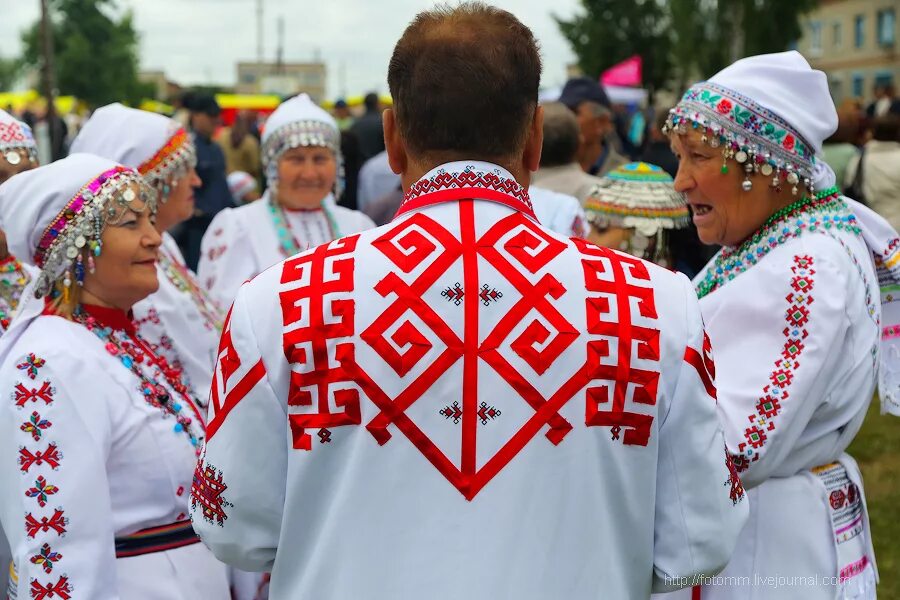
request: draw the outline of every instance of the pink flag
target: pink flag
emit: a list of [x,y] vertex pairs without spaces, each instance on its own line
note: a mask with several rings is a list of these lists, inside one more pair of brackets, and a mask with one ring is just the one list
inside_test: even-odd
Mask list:
[[629,86],[640,87],[642,83],[642,59],[640,55],[635,55],[615,65],[602,73],[600,80],[603,85],[620,86]]

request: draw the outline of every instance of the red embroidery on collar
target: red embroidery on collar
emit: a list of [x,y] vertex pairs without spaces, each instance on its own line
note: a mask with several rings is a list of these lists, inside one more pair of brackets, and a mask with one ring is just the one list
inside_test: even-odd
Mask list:
[[460,172],[441,172],[432,177],[421,179],[411,186],[405,194],[397,216],[413,210],[443,202],[470,198],[491,200],[505,205],[523,213],[537,221],[527,189],[511,178],[504,177],[492,172],[480,172],[469,168]]

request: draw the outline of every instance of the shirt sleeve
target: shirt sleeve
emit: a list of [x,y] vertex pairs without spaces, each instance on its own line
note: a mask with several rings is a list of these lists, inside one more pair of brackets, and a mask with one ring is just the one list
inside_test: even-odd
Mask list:
[[823,252],[813,253],[806,247],[791,244],[769,255],[767,259],[740,277],[748,277],[757,269],[753,282],[764,288],[763,293],[730,294],[728,303],[714,318],[718,320],[713,342],[720,374],[718,389],[728,446],[746,487],[753,488],[775,474],[792,453],[815,413],[828,402],[833,376],[822,376],[840,371],[843,363],[849,366],[851,357],[841,357],[845,337],[850,335],[846,306],[848,287],[853,283],[839,267],[836,258]]
[[89,598],[103,600],[117,598],[113,521],[106,465],[112,432],[104,409],[97,404],[98,389],[77,385],[57,359],[28,354],[16,357],[15,376],[6,379],[3,385],[10,385],[9,402],[3,402],[0,438],[5,458],[0,468],[3,527],[9,539],[18,579],[18,598]]
[[231,306],[239,288],[247,279],[257,274],[254,254],[245,232],[233,210],[226,209],[219,212],[211,223],[203,237],[197,277],[200,284],[217,304],[223,308]]
[[248,312],[247,286],[239,292],[227,319],[220,344],[211,397],[206,442],[199,461],[192,488],[191,515],[195,531],[220,560],[245,571],[267,571],[272,570],[281,529],[287,470],[287,437],[288,427],[286,406],[278,400],[270,384]]
[[654,561],[653,592],[665,592],[695,584],[700,576],[714,576],[727,565],[748,515],[748,507],[741,482],[728,455],[716,405],[715,370],[709,340],[705,333],[696,297],[684,278],[679,276],[686,301],[687,340],[671,403],[660,425],[654,536]]

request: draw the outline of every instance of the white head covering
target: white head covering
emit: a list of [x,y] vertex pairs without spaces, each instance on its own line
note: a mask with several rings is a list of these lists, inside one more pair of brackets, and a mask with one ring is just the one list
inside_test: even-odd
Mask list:
[[243,171],[235,171],[227,175],[227,183],[230,191],[235,200],[240,202],[244,201],[246,195],[257,189],[257,181],[253,176]]
[[338,163],[338,175],[334,192],[335,198],[339,197],[343,184],[343,161],[340,149],[340,131],[334,118],[326,111],[314,103],[307,94],[301,94],[282,103],[267,120],[262,137],[262,159],[270,189],[277,189],[277,164],[283,153],[289,149],[299,147],[325,147],[333,152]]
[[0,110],[0,156],[15,167],[21,159],[16,150],[25,150],[32,161],[38,164],[37,149],[33,134],[29,126],[15,118],[7,112]]
[[123,165],[136,169],[144,176],[146,181],[160,193],[160,200],[166,201],[173,180],[180,178],[196,165],[196,151],[188,135],[178,122],[162,115],[126,107],[117,102],[97,109],[83,127],[71,146],[71,153],[88,153],[115,161]]
[[76,280],[83,279],[83,259],[92,262],[92,256],[99,256],[101,247],[100,238],[105,225],[120,213],[116,205],[125,206],[137,197],[131,191],[132,184],[142,185],[141,198],[150,206],[150,195],[137,171],[103,158],[88,154],[71,154],[67,158],[14,176],[0,186],[0,226],[6,232],[9,249],[13,255],[42,269],[35,287],[35,295],[41,297],[49,292],[53,283],[64,275],[71,281],[71,273],[74,267]]
[[837,113],[829,91],[826,74],[812,68],[797,51],[755,56],[739,60],[710,79],[691,87],[671,113],[665,131],[687,132],[688,127],[702,129],[706,142],[715,147],[722,147],[726,158],[734,158],[743,165],[747,173],[763,173],[795,187],[802,184],[811,191],[815,180],[826,181],[815,172],[815,155],[821,152],[823,142],[837,129]]

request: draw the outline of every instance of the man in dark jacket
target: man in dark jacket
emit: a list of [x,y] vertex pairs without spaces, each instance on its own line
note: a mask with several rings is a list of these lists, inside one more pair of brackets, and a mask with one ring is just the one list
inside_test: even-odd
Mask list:
[[191,269],[196,270],[199,261],[201,240],[213,217],[221,210],[234,204],[227,182],[225,157],[221,147],[212,140],[213,136],[218,125],[221,109],[212,95],[197,95],[190,98],[185,104],[190,113],[190,126],[192,137],[197,153],[197,173],[202,182],[202,186],[195,190],[195,207],[194,216],[188,220],[177,234],[176,239],[183,253],[186,262]]
[[357,137],[359,144],[361,164],[385,149],[382,125],[382,108],[376,93],[368,93],[364,100],[365,114],[359,117],[349,130]]

